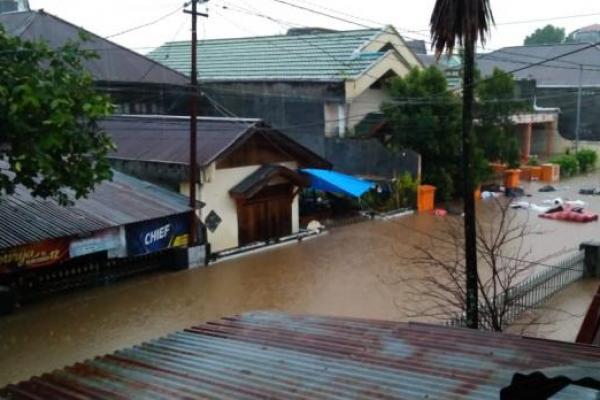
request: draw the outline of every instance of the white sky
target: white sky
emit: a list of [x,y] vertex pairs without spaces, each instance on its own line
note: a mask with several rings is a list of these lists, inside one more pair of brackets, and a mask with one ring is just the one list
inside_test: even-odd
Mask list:
[[[334,20],[280,4],[273,0],[211,0],[207,7],[211,15],[209,19],[201,19],[199,33],[201,38],[216,38],[267,35],[284,33],[290,26],[317,26],[335,29],[359,29],[359,26]],[[550,23],[567,28],[567,33],[580,27],[600,22],[600,2],[595,0],[492,0],[492,6],[498,26],[493,31],[487,47],[491,50],[506,46],[522,44],[524,37],[537,28]],[[111,35],[154,20],[175,10],[184,3],[180,0],[30,0],[31,7],[35,9],[41,8],[102,36]],[[393,24],[405,37],[427,39],[428,22],[435,0],[285,0],[293,3],[317,9],[372,26],[378,24]],[[151,26],[116,37],[112,40],[144,54],[167,41],[189,39],[190,16],[181,12],[175,14]],[[274,18],[277,22],[262,17],[252,16],[240,8]],[[509,22],[533,20],[545,21],[520,24],[502,24]],[[596,14],[591,16],[555,19],[584,14]],[[321,7],[326,7],[336,11],[329,11]]]

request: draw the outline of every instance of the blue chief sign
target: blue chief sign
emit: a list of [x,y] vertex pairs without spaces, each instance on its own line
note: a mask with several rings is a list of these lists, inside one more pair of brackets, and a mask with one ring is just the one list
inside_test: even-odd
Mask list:
[[167,217],[130,225],[126,228],[126,235],[128,255],[133,256],[151,253],[174,247],[183,247],[188,244],[189,236],[189,214],[181,214],[175,216]]

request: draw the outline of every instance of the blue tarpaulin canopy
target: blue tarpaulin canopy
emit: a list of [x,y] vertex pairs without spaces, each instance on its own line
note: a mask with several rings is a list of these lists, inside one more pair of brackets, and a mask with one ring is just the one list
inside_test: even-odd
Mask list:
[[309,176],[311,183],[310,187],[319,190],[326,192],[330,192],[347,195],[359,198],[371,189],[375,187],[374,183],[341,173],[328,170],[314,169],[304,169],[300,171]]

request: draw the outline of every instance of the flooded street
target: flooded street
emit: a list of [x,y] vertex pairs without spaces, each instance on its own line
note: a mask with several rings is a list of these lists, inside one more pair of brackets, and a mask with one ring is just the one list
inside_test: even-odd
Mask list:
[[[401,304],[408,301],[407,288],[392,280],[398,271],[418,278],[422,268],[408,261],[416,245],[431,246],[433,242],[426,235],[439,233],[447,220],[429,215],[414,215],[388,221],[372,221],[335,229],[327,234],[308,241],[217,263],[208,268],[174,273],[161,273],[136,278],[115,285],[56,296],[21,308],[13,315],[0,319],[0,386],[91,357],[164,335],[202,321],[253,310],[266,310],[396,320],[409,319]],[[543,220],[531,213],[529,223],[545,233],[527,239],[534,258],[575,248],[583,241],[600,238],[600,223],[582,225]],[[600,197],[582,197],[575,194],[582,186],[600,186],[600,181],[593,176],[564,182],[558,186],[569,187],[567,191],[544,194],[536,193],[541,184],[533,184],[530,189],[535,197],[525,200],[536,202],[557,197],[580,199],[590,203],[591,211],[600,212]],[[480,212],[484,217],[493,208],[489,201],[480,203]],[[528,211],[517,210],[518,216],[527,222]],[[573,312],[586,306],[575,307],[571,304],[568,309]],[[595,282],[585,284],[593,289]]]

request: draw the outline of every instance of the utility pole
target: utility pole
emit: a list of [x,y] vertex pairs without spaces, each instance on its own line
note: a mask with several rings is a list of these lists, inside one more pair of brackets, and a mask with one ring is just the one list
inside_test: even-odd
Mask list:
[[[184,13],[191,14],[192,18],[191,67],[191,90],[192,92],[190,100],[190,152],[189,175],[189,196],[190,206],[192,209],[190,231],[190,245],[196,244],[198,239],[196,217],[197,192],[196,187],[198,179],[197,150],[197,127],[198,107],[197,103],[198,93],[197,64],[197,16],[208,17],[208,14],[198,12],[197,9],[198,4],[207,2],[209,0],[191,0],[192,10],[184,10]],[[186,2],[186,6],[190,4]]]
[[579,149],[580,134],[581,126],[581,117],[582,95],[583,71],[583,65],[580,65],[579,81],[578,90],[577,105],[576,130],[575,134],[576,138],[575,143],[575,153],[577,153]]
[[466,312],[467,328],[478,329],[479,316],[478,311],[478,279],[476,235],[476,212],[474,195],[473,158],[473,111],[474,87],[475,39],[467,38],[464,43],[463,76],[463,114],[462,148],[463,190],[465,247],[466,275]]

